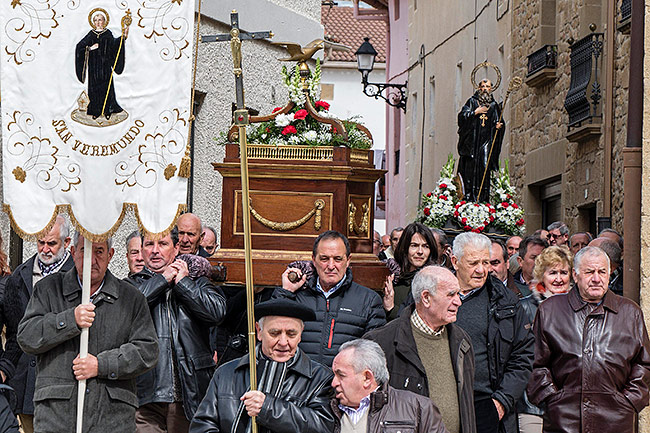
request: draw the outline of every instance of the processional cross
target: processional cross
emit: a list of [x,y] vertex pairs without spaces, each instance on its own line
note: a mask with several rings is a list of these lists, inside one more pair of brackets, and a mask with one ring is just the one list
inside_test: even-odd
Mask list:
[[[249,113],[245,106],[243,80],[241,45],[242,40],[270,38],[274,35],[270,31],[256,32],[241,32],[239,28],[239,17],[237,11],[233,10],[230,15],[231,29],[230,34],[223,34],[207,36],[202,36],[201,42],[217,42],[230,41],[234,67],[233,72],[235,77],[236,107],[234,114],[234,123],[238,128],[240,151],[241,181],[242,187],[242,215],[244,231],[245,266],[246,282],[248,329],[250,390],[256,390],[257,386],[255,351],[254,302],[251,244],[249,187],[248,174],[246,128],[249,123]],[[257,428],[255,417],[251,418],[251,433],[257,433]]]

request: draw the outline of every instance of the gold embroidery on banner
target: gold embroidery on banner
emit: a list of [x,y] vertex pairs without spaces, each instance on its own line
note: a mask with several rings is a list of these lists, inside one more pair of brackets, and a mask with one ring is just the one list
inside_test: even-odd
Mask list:
[[17,180],[23,184],[26,178],[26,174],[24,170],[20,167],[16,167],[12,172]]
[[367,203],[362,204],[362,220],[360,225],[357,223],[356,218],[357,207],[354,203],[350,202],[349,204],[348,221],[348,226],[349,232],[354,234],[361,235],[368,233],[369,221],[369,214],[370,209]]
[[138,186],[149,189],[155,185],[159,176],[164,176],[168,181],[172,178],[167,176],[171,170],[170,165],[174,165],[174,171],[177,167],[172,163],[178,161],[179,155],[184,155],[185,149],[184,133],[188,122],[186,118],[187,110],[181,113],[180,109],[176,108],[172,110],[165,110],[159,116],[161,124],[155,127],[152,133],[147,133],[144,138],[144,143],[139,145],[137,149],[137,154],[133,154],[122,160],[115,166],[116,179],[114,179],[115,184],[124,188]]
[[12,229],[23,239],[29,241],[34,241],[45,236],[53,227],[58,213],[67,213],[76,230],[78,230],[84,237],[94,242],[101,242],[114,235],[119,228],[129,210],[133,211],[140,231],[146,237],[156,240],[162,239],[169,234],[174,227],[179,216],[188,209],[186,204],[178,204],[176,213],[170,225],[161,232],[155,233],[148,231],[144,226],[141,221],[137,204],[133,203],[123,203],[120,215],[115,223],[107,232],[100,234],[95,234],[91,233],[81,226],[75,217],[70,204],[57,205],[54,210],[53,214],[48,223],[43,229],[35,233],[31,233],[23,231],[14,219],[10,204],[2,204],[3,211],[8,215]]
[[31,113],[23,113],[17,110],[12,115],[12,119],[7,125],[8,136],[6,150],[13,160],[20,159],[18,167],[12,172],[18,181],[23,183],[32,171],[35,177],[34,181],[38,187],[44,190],[52,190],[58,188],[63,192],[68,192],[81,182],[80,176],[81,168],[76,162],[67,162],[69,156],[65,154],[59,155],[59,148],[53,145],[48,137],[42,137],[42,130],[38,127],[38,135],[31,131],[34,120]]
[[289,222],[275,222],[262,217],[253,207],[251,198],[250,211],[252,216],[264,226],[275,231],[287,231],[292,230],[301,226],[304,224],[315,214],[314,224],[314,228],[316,231],[320,230],[322,223],[321,212],[325,205],[325,201],[321,199],[317,199],[314,203],[314,207],[304,216],[297,220]]
[[110,156],[118,153],[132,143],[140,133],[146,124],[138,118],[125,134],[118,140],[108,145],[91,145],[74,138],[65,121],[61,119],[51,121],[55,131],[63,143],[70,146],[71,150],[78,152],[85,156]]
[[35,50],[30,46],[33,44],[40,44],[42,39],[48,39],[52,34],[51,30],[59,26],[57,19],[61,17],[52,7],[58,3],[58,1],[51,5],[49,0],[12,0],[11,5],[16,12],[15,16],[9,17],[5,20],[4,35],[3,39],[5,53],[13,58],[16,65],[20,65],[24,63],[33,61],[36,55]]
[[170,178],[174,176],[176,170],[176,166],[174,164],[170,164],[165,168],[164,173],[164,174],[166,180],[172,179]]
[[[190,45],[192,34],[190,31],[193,23],[189,22],[184,18],[175,14],[176,10],[172,8],[167,0],[163,1],[150,1],[138,0],[142,7],[137,10],[137,14],[139,18],[137,26],[145,30],[144,37],[152,41],[158,46],[163,45],[159,52],[160,58],[166,61],[178,60],[183,56],[189,58],[190,54],[184,51]],[[174,0],[173,2],[177,1],[180,6],[180,0]]]

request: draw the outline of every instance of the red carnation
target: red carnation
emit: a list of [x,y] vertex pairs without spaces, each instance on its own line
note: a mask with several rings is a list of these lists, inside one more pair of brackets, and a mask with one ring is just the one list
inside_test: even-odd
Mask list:
[[518,209],[518,205],[515,203],[513,203],[512,206],[513,208]]
[[447,184],[443,183],[441,183],[440,186],[440,188],[446,188],[448,187]]
[[465,202],[464,200],[460,202],[460,205],[462,205],[466,204],[466,200]]
[[459,216],[459,212],[457,211],[454,212],[454,217],[458,217]]
[[501,204],[503,208],[506,208],[510,205],[506,202],[502,202]]
[[299,110],[294,114],[294,119],[297,120],[302,120],[306,118],[308,114],[307,110],[303,109]]
[[467,218],[465,217],[464,216],[461,220],[461,221],[463,224],[467,224]]
[[297,133],[297,132],[296,128],[292,125],[288,125],[282,130],[281,134],[284,135],[293,134]]
[[275,107],[272,111],[272,113],[276,113],[278,111],[282,109],[282,107]]
[[516,222],[517,223],[515,224],[520,226],[524,224],[524,219],[522,218],[520,219]]
[[490,222],[493,222],[494,221],[494,217],[492,216],[490,216],[489,219]]
[[447,200],[447,197],[445,195],[441,195],[440,194],[439,199],[446,200]]
[[318,107],[322,108],[325,110],[329,110],[330,106],[330,104],[322,100],[320,100],[315,102],[315,106]]
[[512,196],[510,194],[506,194],[507,199],[512,199]]
[[472,232],[479,233],[480,233],[480,230],[477,228],[476,228],[472,230]]
[[471,227],[466,225],[464,228],[464,230],[469,231],[473,229]]
[[427,197],[431,197],[432,196],[432,192],[428,192],[430,193],[427,193]]
[[480,206],[479,203],[474,203],[475,208],[476,207],[479,207]]
[[491,213],[496,213],[496,209],[492,208],[490,208],[489,211]]
[[423,211],[426,216],[429,216],[430,215],[430,211],[429,207],[425,207]]

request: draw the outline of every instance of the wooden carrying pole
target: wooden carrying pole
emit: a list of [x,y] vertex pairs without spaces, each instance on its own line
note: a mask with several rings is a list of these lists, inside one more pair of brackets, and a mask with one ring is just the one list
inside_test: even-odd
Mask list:
[[[82,288],[82,296],[81,303],[85,304],[90,302],[91,271],[92,263],[92,242],[84,237],[84,252],[83,265]],[[77,416],[76,433],[82,433],[83,429],[83,423],[84,401],[86,390],[86,378],[78,381]],[[79,358],[85,358],[88,354],[88,350],[89,328],[81,328]]]

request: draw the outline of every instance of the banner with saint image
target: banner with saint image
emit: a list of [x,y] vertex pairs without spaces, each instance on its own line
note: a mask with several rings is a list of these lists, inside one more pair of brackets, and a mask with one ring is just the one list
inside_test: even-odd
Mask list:
[[194,34],[194,2],[189,0],[8,0],[0,3],[0,79],[4,205],[18,231],[24,235],[35,234],[45,229],[59,209],[65,208],[85,235],[98,239],[116,231],[128,207],[133,207],[140,224],[148,233],[160,233],[170,228],[186,200],[188,161],[184,158],[188,141]]

